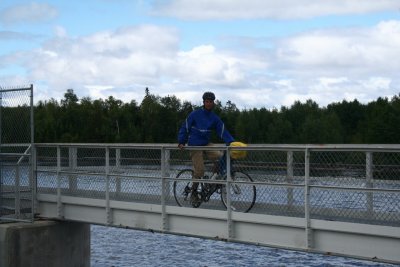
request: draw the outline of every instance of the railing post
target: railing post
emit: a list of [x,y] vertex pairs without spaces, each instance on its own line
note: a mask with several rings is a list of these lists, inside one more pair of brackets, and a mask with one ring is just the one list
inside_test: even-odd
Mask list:
[[[3,213],[3,182],[3,176],[2,172],[3,168],[2,164],[1,147],[0,149],[0,218],[2,217]],[[0,143],[0,148],[1,146],[1,141]],[[0,108],[1,110],[1,105]],[[0,119],[1,121],[1,117]],[[0,131],[1,133],[1,129]]]
[[[373,156],[372,152],[366,152],[366,187],[369,189],[373,188]],[[367,192],[367,210],[369,214],[372,214],[373,210],[373,192]]]
[[294,172],[293,159],[294,161],[293,155],[293,151],[288,151],[287,154],[287,173],[286,180],[288,185],[290,185],[287,188],[287,204],[290,206],[292,206],[294,202],[293,193],[293,188],[290,186],[293,182]]
[[306,148],[305,153],[305,225],[306,243],[306,247],[307,249],[312,248],[313,244],[312,243],[312,237],[311,220],[310,211],[311,213],[310,200],[310,153],[309,148]]
[[[162,147],[161,153],[161,157],[162,177],[169,178],[170,172],[170,150],[165,148],[166,147]],[[165,191],[164,191],[166,199],[169,197],[170,193],[170,181],[169,179],[165,179]]]
[[31,133],[30,131],[31,147],[32,147],[34,143],[34,109],[33,92],[33,84],[31,84],[30,87],[30,127]]
[[[2,129],[2,105],[3,107],[2,100],[3,92],[1,90],[2,88],[0,87],[0,129]],[[0,131],[0,152],[1,154],[2,140],[2,131]]]
[[0,85],[0,218],[2,217],[3,213],[3,170],[3,162],[1,152],[2,154],[2,94],[3,94],[1,90],[2,89]]
[[31,153],[29,160],[30,160],[29,169],[29,188],[31,191],[31,219],[32,223],[34,221],[34,217],[36,204],[36,175],[35,177],[36,162],[35,153],[36,153],[34,145],[34,131],[35,133],[34,124],[34,105],[33,84],[31,84],[30,87],[30,131],[31,129],[30,136],[30,142],[31,140],[30,149],[30,155]]
[[167,164],[166,163],[167,159],[167,155],[168,153],[168,161],[169,159],[169,151],[167,152],[165,147],[162,147],[161,150],[161,206],[162,210],[161,212],[162,226],[162,230],[167,232],[168,228],[168,222],[166,210],[166,206],[167,188],[170,188],[166,184],[170,182],[168,181],[167,180],[167,167],[166,169]]
[[[165,166],[165,176],[168,176],[169,178],[170,172],[170,150],[166,149],[164,150],[165,154],[165,158],[164,156],[165,162],[164,161]],[[168,186],[169,184],[169,180],[167,184]],[[168,192],[169,194],[169,191]]]
[[[70,147],[68,148],[69,158],[69,170],[73,172],[77,167],[77,147]],[[77,188],[77,176],[75,175],[69,175],[69,189],[71,193],[72,193],[76,192]]]
[[110,170],[110,162],[109,149],[108,145],[105,149],[105,161],[106,167],[105,165],[106,190],[105,194],[106,210],[106,222],[108,225],[112,224],[112,219],[110,207],[110,176],[109,178]]
[[232,218],[231,196],[231,194],[230,190],[232,182],[231,171],[231,164],[230,151],[230,147],[227,147],[225,151],[227,151],[226,156],[226,165],[227,163],[226,170],[226,174],[227,178],[226,183],[226,189],[225,187],[227,198],[227,237],[228,241],[234,238],[234,232]]
[[31,208],[31,220],[33,223],[36,210],[36,209],[38,205],[37,200],[37,154],[36,156],[37,150],[35,144],[32,144],[31,149],[31,155],[30,174],[30,185],[32,194],[31,195],[31,199],[32,203]]
[[15,192],[15,215],[17,219],[20,219],[20,213],[21,215],[20,208],[21,208],[20,201],[20,168],[18,163],[16,166],[15,183],[14,194]]
[[62,204],[61,199],[61,172],[61,151],[60,146],[57,145],[57,214],[58,218],[62,218],[63,216]]
[[[115,165],[118,170],[121,166],[121,150],[120,148],[116,148],[115,151]],[[120,180],[123,178],[119,177],[116,177],[116,195],[120,194],[121,192],[121,185],[122,181]]]
[[121,164],[121,150],[120,148],[116,148],[115,151],[115,166],[118,168],[120,168]]

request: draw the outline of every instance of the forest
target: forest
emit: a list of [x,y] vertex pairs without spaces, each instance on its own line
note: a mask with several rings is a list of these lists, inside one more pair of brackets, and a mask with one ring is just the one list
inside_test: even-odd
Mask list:
[[[296,101],[290,106],[271,109],[257,108],[239,110],[235,104],[230,101],[223,103],[216,101],[214,112],[219,115],[235,139],[246,143],[263,144],[398,144],[400,140],[400,94],[391,98],[381,97],[364,105],[356,100],[331,103],[325,107],[321,107],[314,101],[310,99],[303,103]],[[174,96],[161,97],[153,94],[146,87],[144,99],[139,104],[134,100],[127,103],[110,96],[106,99],[99,99],[93,100],[88,97],[79,98],[72,89],[68,89],[60,101],[53,99],[38,102],[34,107],[35,143],[71,142],[78,143],[176,143],[178,129],[189,113],[194,110],[201,107],[186,101],[182,101]],[[3,123],[21,120],[19,113],[11,109],[17,109],[8,107],[9,111],[3,110]],[[223,142],[213,135],[214,142],[218,143]],[[3,138],[8,134],[3,132]]]

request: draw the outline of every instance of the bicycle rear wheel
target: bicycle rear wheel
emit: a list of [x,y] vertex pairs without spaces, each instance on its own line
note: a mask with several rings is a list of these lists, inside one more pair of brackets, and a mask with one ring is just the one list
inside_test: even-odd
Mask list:
[[190,199],[190,194],[192,186],[192,182],[193,170],[189,169],[184,169],[177,174],[176,178],[182,180],[178,180],[174,181],[173,186],[173,191],[174,197],[178,205],[182,207],[192,207]]
[[[256,187],[252,184],[253,180],[247,173],[237,171],[232,174],[232,182],[229,187],[230,191],[231,203],[231,209],[234,211],[243,212],[247,212],[251,210],[255,203],[256,197]],[[223,185],[221,191],[221,199],[225,207],[227,207],[227,192],[226,187],[227,186]]]

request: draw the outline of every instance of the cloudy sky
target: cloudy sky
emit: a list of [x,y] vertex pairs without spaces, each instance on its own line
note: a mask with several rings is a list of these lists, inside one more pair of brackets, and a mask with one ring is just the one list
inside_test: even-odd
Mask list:
[[79,97],[106,98],[111,95],[126,102],[133,100],[142,101],[146,87],[154,94],[161,96],[173,95],[199,105],[203,90],[212,90],[223,103],[230,100],[240,108],[250,108],[290,106],[294,101],[312,99],[322,106],[338,101],[357,99],[364,104],[380,97],[391,97],[400,93],[400,0],[171,0],[138,1],[130,0],[87,0],[83,1],[61,0],[0,0],[0,86],[5,87],[33,84],[35,101],[62,98],[67,89],[72,88]]

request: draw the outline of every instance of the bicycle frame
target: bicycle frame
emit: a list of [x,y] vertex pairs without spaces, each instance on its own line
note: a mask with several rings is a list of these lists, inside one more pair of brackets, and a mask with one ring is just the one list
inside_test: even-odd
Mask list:
[[[201,191],[199,192],[201,196],[202,201],[204,202],[208,202],[208,201],[215,192],[216,192],[220,194],[221,192],[222,184],[209,183],[205,182],[201,182],[200,185]],[[207,178],[205,179],[203,177],[203,180],[208,180]],[[216,174],[217,177],[221,176],[217,174]],[[220,180],[218,179],[211,179],[214,180]],[[226,180],[226,175],[225,178]],[[219,189],[219,192],[218,191]]]
[[[177,179],[174,183],[173,187],[174,193],[174,197],[179,206],[198,208],[202,203],[209,201],[216,191],[219,194],[222,202],[225,207],[230,206],[232,210],[236,211],[247,212],[253,207],[256,199],[256,189],[255,185],[249,185],[253,180],[249,175],[233,167],[233,159],[230,163],[230,169],[232,180],[229,184],[229,189],[226,185],[227,176],[226,151],[210,170],[210,167],[207,168],[211,176],[205,176],[201,179],[193,179],[193,169],[184,169],[177,174]],[[197,183],[195,188],[198,190],[193,190],[192,184]],[[229,203],[228,197],[230,197],[230,201]]]

